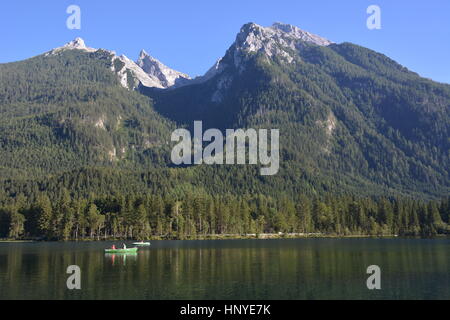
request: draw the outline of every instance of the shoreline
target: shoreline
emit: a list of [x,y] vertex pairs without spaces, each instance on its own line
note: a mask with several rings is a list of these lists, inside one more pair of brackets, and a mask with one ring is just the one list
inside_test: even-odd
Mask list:
[[[270,240],[279,239],[277,240],[286,239],[346,239],[357,238],[364,239],[374,238],[382,239],[380,238],[403,239],[432,239],[449,238],[449,235],[437,235],[434,237],[408,236],[402,236],[394,234],[382,235],[349,235],[327,234],[316,233],[306,234],[297,233],[299,234],[264,234],[254,235],[256,234],[242,235],[225,234],[217,235],[209,235],[190,237],[150,237],[145,241],[186,241],[221,240]],[[101,242],[122,241],[126,242],[133,241],[140,241],[135,239],[128,239],[108,237],[106,238],[95,239],[89,238],[78,239],[56,240],[32,239],[17,240],[9,239],[0,239],[0,243],[23,243],[46,242]]]

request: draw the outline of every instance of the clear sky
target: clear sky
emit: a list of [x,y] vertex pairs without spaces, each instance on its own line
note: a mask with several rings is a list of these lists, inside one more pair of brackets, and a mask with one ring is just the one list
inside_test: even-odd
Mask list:
[[[201,75],[219,58],[234,41],[236,34],[244,23],[253,22],[267,27],[277,21],[292,24],[336,42],[352,42],[386,54],[401,64],[425,77],[450,84],[450,0],[444,0],[288,0],[125,0],[120,1],[90,0],[41,0],[37,1],[3,0],[0,5],[0,28],[2,36],[0,43],[0,63],[20,60],[39,54],[64,44],[77,37],[82,37],[88,46],[114,50],[135,60],[142,49],[169,66],[192,76]],[[81,7],[81,30],[69,30],[66,26],[67,15],[66,10],[71,3]],[[377,4],[381,9],[381,30],[369,30],[366,25],[368,5]]]

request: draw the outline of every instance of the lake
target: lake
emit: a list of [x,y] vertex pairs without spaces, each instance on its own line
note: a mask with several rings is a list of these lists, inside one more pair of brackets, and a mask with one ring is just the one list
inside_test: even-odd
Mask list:
[[[0,299],[236,299],[450,299],[449,277],[450,265],[450,239],[346,239],[220,240],[212,241],[152,241],[151,247],[139,249],[137,255],[106,255],[103,250],[114,242],[50,243],[45,242],[25,243],[0,243]],[[68,290],[65,283],[70,275],[65,272],[69,265],[78,265],[81,270],[81,290]],[[365,272],[370,265],[378,265],[381,269],[381,290],[367,290],[366,282],[370,275]],[[119,240],[115,246],[123,244]]]

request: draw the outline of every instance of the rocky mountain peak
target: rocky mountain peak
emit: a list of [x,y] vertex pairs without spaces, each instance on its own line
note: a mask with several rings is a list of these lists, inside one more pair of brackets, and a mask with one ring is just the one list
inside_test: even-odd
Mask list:
[[141,50],[139,57],[136,63],[138,66],[142,68],[144,72],[148,74],[149,76],[157,78],[160,82],[162,87],[166,88],[178,85],[190,79],[188,75],[177,71],[170,68],[165,65],[158,60],[148,54],[145,50]]
[[[141,51],[137,62],[133,61],[124,55],[117,56],[114,51],[106,50],[101,50],[111,55],[111,70],[116,73],[122,86],[131,89],[136,89],[141,84],[144,86],[158,88],[162,89],[177,85],[183,84],[189,80],[189,76],[180,72],[174,70],[166,66],[156,59],[152,57],[144,50]],[[96,52],[98,49],[88,47],[82,38],[77,37],[63,46],[54,49],[46,53],[45,56],[56,55],[68,50],[79,50],[87,52]]]
[[307,42],[322,46],[330,45],[332,42],[326,39],[303,30],[292,25],[277,22],[270,27],[265,27],[252,23],[245,24],[237,35],[235,44],[237,49],[248,53],[261,51],[265,52],[268,56],[272,56],[275,54],[284,54],[281,52],[283,47],[288,48],[295,49],[299,48],[300,42]]
[[64,46],[56,48],[47,53],[46,55],[56,54],[59,52],[66,50],[80,50],[88,52],[94,52],[98,49],[91,48],[86,46],[85,42],[82,38],[78,37],[73,40],[65,44]]
[[319,36],[303,30],[295,26],[278,22],[269,27],[264,27],[255,23],[248,23],[242,26],[231,49],[235,66],[238,70],[242,71],[245,67],[244,62],[248,53],[263,53],[269,58],[276,57],[281,59],[290,63],[294,60],[293,52],[297,51],[302,49],[306,43],[322,46],[327,46],[333,43],[333,42]]
[[85,49],[87,48],[83,39],[78,37],[68,43],[63,47],[67,48],[80,49]]
[[311,33],[307,31],[302,30],[295,26],[278,22],[276,22],[270,27],[270,29],[279,31],[283,32],[285,36],[294,38],[303,41],[313,43],[317,45],[323,46],[327,46],[333,43],[332,41]]

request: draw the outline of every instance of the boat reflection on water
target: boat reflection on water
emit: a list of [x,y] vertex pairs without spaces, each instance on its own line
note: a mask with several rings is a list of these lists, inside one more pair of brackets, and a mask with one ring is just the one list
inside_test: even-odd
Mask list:
[[129,253],[105,253],[105,258],[106,258],[111,261],[112,265],[114,266],[116,262],[117,259],[119,263],[122,262],[125,266],[127,258],[129,261],[130,259],[134,261],[136,260],[138,255],[137,252],[131,252]]

